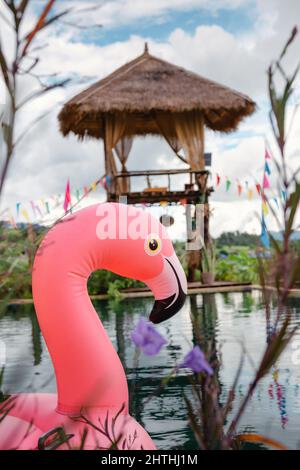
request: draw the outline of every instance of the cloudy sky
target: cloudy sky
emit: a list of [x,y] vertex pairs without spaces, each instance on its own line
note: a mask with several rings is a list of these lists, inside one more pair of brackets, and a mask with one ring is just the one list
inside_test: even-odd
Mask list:
[[[18,135],[37,116],[46,110],[51,111],[49,115],[33,128],[18,147],[12,163],[2,199],[0,212],[8,206],[16,216],[16,203],[21,202],[31,215],[29,201],[47,200],[52,205],[52,196],[64,192],[66,181],[69,177],[73,191],[89,184],[104,173],[103,147],[100,141],[78,142],[75,137],[62,138],[58,130],[57,115],[63,103],[83,88],[108,74],[118,67],[142,53],[146,40],[152,54],[181,66],[247,94],[258,103],[258,111],[242,123],[236,132],[226,135],[206,131],[205,148],[213,154],[212,177],[213,184],[217,172],[221,177],[221,183],[211,200],[212,213],[211,230],[213,235],[232,230],[261,231],[258,216],[261,204],[257,193],[252,201],[248,201],[246,192],[239,197],[237,193],[237,179],[253,188],[256,179],[261,182],[264,156],[264,141],[265,137],[276,154],[268,122],[267,78],[266,71],[271,60],[277,57],[293,26],[300,21],[300,0],[113,0],[100,2],[57,0],[58,8],[74,5],[78,8],[97,3],[99,9],[81,16],[80,21],[89,27],[83,30],[65,25],[45,31],[41,40],[48,46],[42,51],[39,72],[44,74],[58,73],[62,77],[73,77],[73,83],[65,89],[55,91],[26,107],[18,119]],[[136,139],[128,163],[128,169],[178,168],[182,166],[162,139],[152,138]],[[300,120],[297,116],[288,146],[288,164],[294,169],[299,164]],[[285,62],[288,71],[292,71],[299,60],[300,41],[299,36],[293,45]],[[13,49],[13,38],[0,17],[0,38],[9,57]],[[28,31],[34,23],[44,1],[33,2],[22,30]],[[19,84],[20,99],[34,90],[37,86],[33,78],[23,78]],[[176,224],[173,228],[174,236],[181,237],[184,233],[183,208],[177,208]],[[104,191],[99,189],[85,202],[89,204],[105,198]],[[271,195],[276,195],[276,168],[271,164]],[[230,191],[225,190],[226,177],[232,181]],[[289,110],[300,95],[298,81],[295,99]],[[274,221],[269,217],[269,228],[276,229]],[[4,2],[0,0],[0,10],[6,13]],[[100,22],[103,28],[91,27]],[[2,82],[0,101],[4,96]],[[157,214],[164,209],[156,209]],[[162,182],[153,180],[153,184]]]

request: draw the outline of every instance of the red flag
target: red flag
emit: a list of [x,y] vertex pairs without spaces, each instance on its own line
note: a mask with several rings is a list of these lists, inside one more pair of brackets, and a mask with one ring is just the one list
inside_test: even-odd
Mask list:
[[63,207],[65,211],[66,213],[71,202],[70,183],[69,179],[68,179],[65,192],[65,197]]
[[219,174],[216,174],[216,185],[219,186],[220,182],[220,178]]
[[265,149],[265,159],[271,159],[271,155],[269,151],[267,150],[269,149]]
[[240,182],[239,181],[237,187],[238,191],[238,195],[240,196],[242,192],[242,186]]
[[261,194],[261,186],[258,182],[256,185],[256,189],[259,195]]

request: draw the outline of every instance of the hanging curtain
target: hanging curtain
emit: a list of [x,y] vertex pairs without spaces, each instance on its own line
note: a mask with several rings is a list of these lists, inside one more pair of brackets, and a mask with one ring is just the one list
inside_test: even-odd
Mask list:
[[[162,114],[164,113],[156,113],[155,120],[160,131],[174,152],[182,161],[190,166],[192,170],[203,170],[205,166],[204,153],[204,121],[202,113],[199,111],[191,111],[187,112]],[[184,153],[184,158],[179,153],[180,149],[183,149]]]
[[[122,137],[117,143],[114,148],[114,149],[122,167],[121,171],[126,174],[127,172],[126,164],[130,151],[132,147],[133,138],[131,137]],[[130,192],[130,178],[128,177],[123,177],[119,179],[119,188],[121,192],[122,193],[126,193]]]
[[126,125],[126,120],[124,115],[108,114],[105,120],[105,148],[106,168],[106,172],[109,177],[111,181],[110,186],[110,192],[115,192],[119,195],[119,184],[120,182],[115,179],[114,176],[117,172],[116,162],[113,153],[113,149],[116,145],[119,140],[123,137],[125,131]]
[[205,168],[204,151],[204,121],[202,113],[199,111],[178,113],[173,116],[177,137],[184,151],[187,160],[192,170],[202,170]]
[[171,148],[180,160],[187,164],[189,164],[187,160],[179,154],[180,149],[181,151],[182,146],[179,141],[176,135],[176,131],[174,123],[174,118],[172,114],[168,114],[168,115],[160,113],[155,113],[155,120],[158,128],[161,133]]

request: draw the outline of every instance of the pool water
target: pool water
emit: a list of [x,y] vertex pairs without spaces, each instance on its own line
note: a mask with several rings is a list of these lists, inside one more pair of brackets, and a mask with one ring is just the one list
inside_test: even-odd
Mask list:
[[[96,309],[121,359],[127,375],[131,398],[130,403],[131,413],[148,431],[159,449],[197,449],[197,444],[187,422],[186,409],[183,398],[183,392],[190,396],[189,371],[183,370],[162,389],[157,393],[162,378],[166,376],[192,346],[195,335],[193,324],[198,323],[203,338],[215,347],[218,355],[223,359],[218,375],[221,389],[220,401],[224,400],[233,382],[244,346],[246,352],[245,361],[236,391],[232,417],[243,397],[254,374],[253,365],[258,363],[266,344],[267,331],[265,316],[259,291],[243,293],[209,294],[189,296],[181,312],[157,328],[169,342],[156,357],[147,357],[141,354],[137,360],[135,349],[131,342],[130,333],[140,317],[149,315],[153,299],[130,299],[117,303],[106,301],[93,301]],[[292,449],[300,449],[300,352],[300,334],[298,332],[272,371],[259,384],[240,424],[240,430],[259,433],[279,441]],[[52,364],[38,325],[32,305],[12,306],[0,320],[0,338],[5,342],[7,358],[2,387],[8,393],[42,391],[55,392],[55,379]],[[292,298],[290,301],[294,325],[300,325],[300,298]]]

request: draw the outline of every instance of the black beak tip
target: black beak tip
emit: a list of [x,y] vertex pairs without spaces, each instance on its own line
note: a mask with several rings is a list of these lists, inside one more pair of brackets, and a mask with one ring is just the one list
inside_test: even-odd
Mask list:
[[149,318],[152,323],[157,324],[167,320],[176,314],[181,309],[184,304],[186,298],[186,294],[180,289],[180,291],[175,301],[174,300],[175,294],[168,298],[160,300],[156,300],[155,302]]

